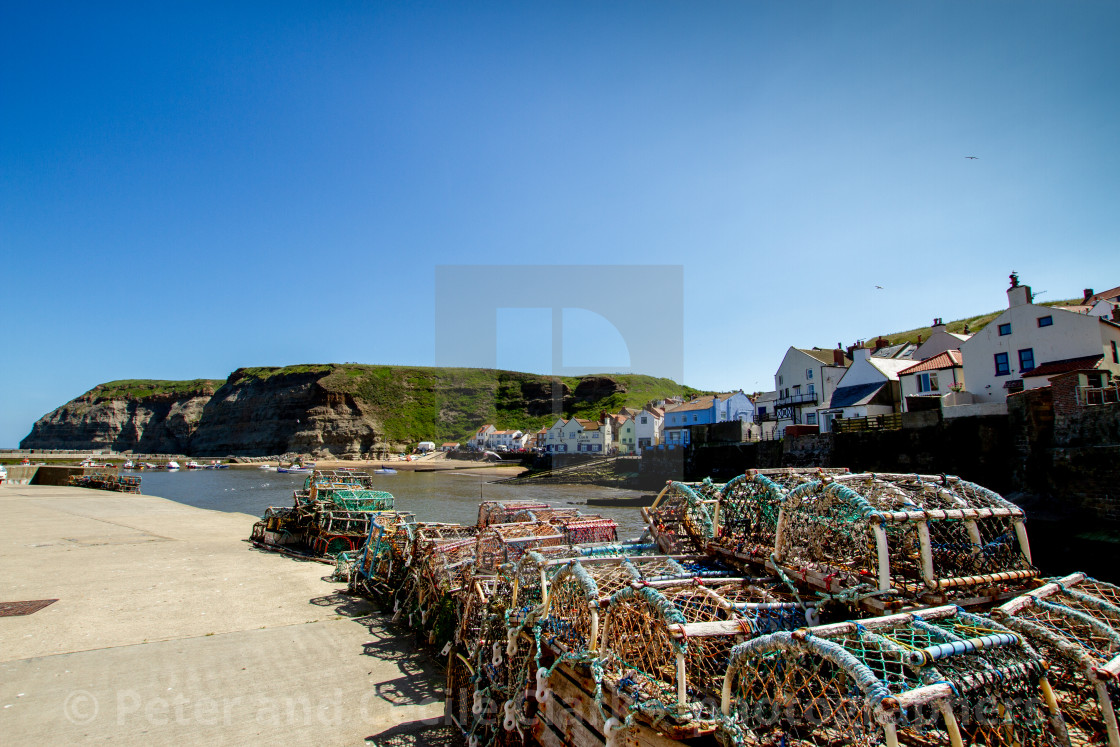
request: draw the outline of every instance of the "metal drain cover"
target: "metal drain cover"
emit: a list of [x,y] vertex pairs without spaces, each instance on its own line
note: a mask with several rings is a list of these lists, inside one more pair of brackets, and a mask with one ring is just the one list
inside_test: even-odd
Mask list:
[[15,602],[0,602],[0,617],[30,615],[58,601],[58,599],[48,599],[44,600],[19,601]]

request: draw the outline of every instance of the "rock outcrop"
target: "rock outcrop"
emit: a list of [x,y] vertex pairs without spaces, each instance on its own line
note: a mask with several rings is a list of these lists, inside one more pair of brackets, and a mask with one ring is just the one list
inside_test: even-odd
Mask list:
[[64,449],[106,449],[120,452],[185,454],[189,452],[192,437],[202,418],[204,408],[222,381],[203,381],[194,382],[143,382],[144,388],[128,388],[121,384],[133,385],[140,382],[111,382],[97,387],[46,415],[34,424],[32,431],[21,443],[21,448]]

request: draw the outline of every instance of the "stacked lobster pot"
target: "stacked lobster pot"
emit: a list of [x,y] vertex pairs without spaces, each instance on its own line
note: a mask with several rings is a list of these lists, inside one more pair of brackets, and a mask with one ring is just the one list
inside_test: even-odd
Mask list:
[[306,480],[303,489],[294,491],[292,507],[268,507],[260,521],[254,524],[250,540],[259,547],[328,560],[333,563],[341,553],[352,559],[354,551],[363,547],[369,536],[374,518],[393,509],[394,499],[390,493],[372,489],[372,476],[365,473],[348,470],[315,470]]
[[907,613],[762,635],[732,648],[723,681],[720,704],[724,742],[799,745],[843,744],[858,745],[1014,745],[1029,746],[1069,744],[1069,736],[1043,660],[1023,637],[989,618],[968,613],[955,606],[944,606]]
[[1120,703],[1120,588],[1077,573],[1050,582],[994,609],[990,615],[1030,642],[1050,662],[1052,683],[1068,729],[1071,743],[1075,745],[1107,745],[1120,747],[1116,710]]

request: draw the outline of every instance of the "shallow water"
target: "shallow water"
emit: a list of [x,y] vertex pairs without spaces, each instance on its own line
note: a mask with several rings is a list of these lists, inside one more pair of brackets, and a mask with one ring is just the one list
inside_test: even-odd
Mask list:
[[[595,486],[513,486],[489,484],[496,477],[450,472],[428,472],[418,473],[402,471],[394,475],[375,475],[375,488],[394,494],[396,508],[413,512],[418,520],[475,524],[480,500],[532,499],[558,506],[579,506],[584,513],[601,515],[615,519],[619,526],[619,538],[636,537],[642,533],[644,525],[637,509],[581,506],[589,497],[630,497],[640,493]],[[141,488],[143,493],[206,509],[261,515],[268,506],[287,506],[292,504],[292,491],[303,486],[306,476],[263,471],[255,468],[233,468],[225,470],[183,470],[179,472],[142,472]]]

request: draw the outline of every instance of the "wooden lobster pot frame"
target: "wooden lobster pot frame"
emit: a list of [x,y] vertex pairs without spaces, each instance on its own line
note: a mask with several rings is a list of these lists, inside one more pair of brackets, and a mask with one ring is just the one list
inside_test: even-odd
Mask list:
[[484,501],[479,504],[479,511],[477,525],[479,529],[495,524],[511,523],[513,515],[528,510],[547,510],[553,508],[548,504],[536,501],[516,500],[508,501]]
[[952,605],[917,612],[762,635],[732,648],[721,692],[723,727],[736,737],[748,736],[764,742],[779,735],[787,745],[813,745],[839,743],[855,745],[990,745],[1028,747],[1068,744],[1068,736],[1041,657],[1015,633],[989,619],[964,612]]
[[784,595],[740,579],[700,581],[693,578],[646,585],[634,584],[613,594],[608,603],[597,651],[605,673],[618,689],[632,693],[637,699],[659,701],[666,710],[691,711],[697,718],[718,700],[731,648],[736,644],[765,632],[794,629],[806,625],[806,608]]
[[1031,582],[1039,574],[1032,564],[1022,510],[989,490],[955,477],[866,473],[848,475],[811,482],[794,489],[782,505],[776,530],[774,561],[783,572],[822,592],[878,592],[881,596],[863,601],[870,610],[884,609],[883,597],[893,597],[896,604],[954,599],[965,605],[996,599]]
[[1069,732],[1072,744],[1120,746],[1116,709],[1120,704],[1120,687],[1117,682],[1120,664],[1120,588],[1087,577],[1078,573],[1048,583],[993,610],[991,616],[1028,640],[1051,663],[1051,677]]
[[706,544],[714,534],[713,516],[718,505],[718,486],[708,481],[701,483],[688,483],[669,481],[660,492],[650,507],[641,509],[641,513],[651,535],[663,553],[672,554],[703,552]]
[[396,588],[394,581],[402,578],[407,568],[402,556],[395,552],[396,537],[399,533],[408,540],[399,544],[411,547],[411,530],[409,525],[415,518],[411,512],[385,511],[373,515],[366,541],[356,556],[351,579],[351,591],[360,591],[360,584],[366,592],[380,596]]
[[515,562],[529,549],[566,545],[563,535],[549,522],[525,522],[526,523],[490,524],[479,531],[476,544],[477,572],[491,574],[495,573],[500,565],[511,562]]

